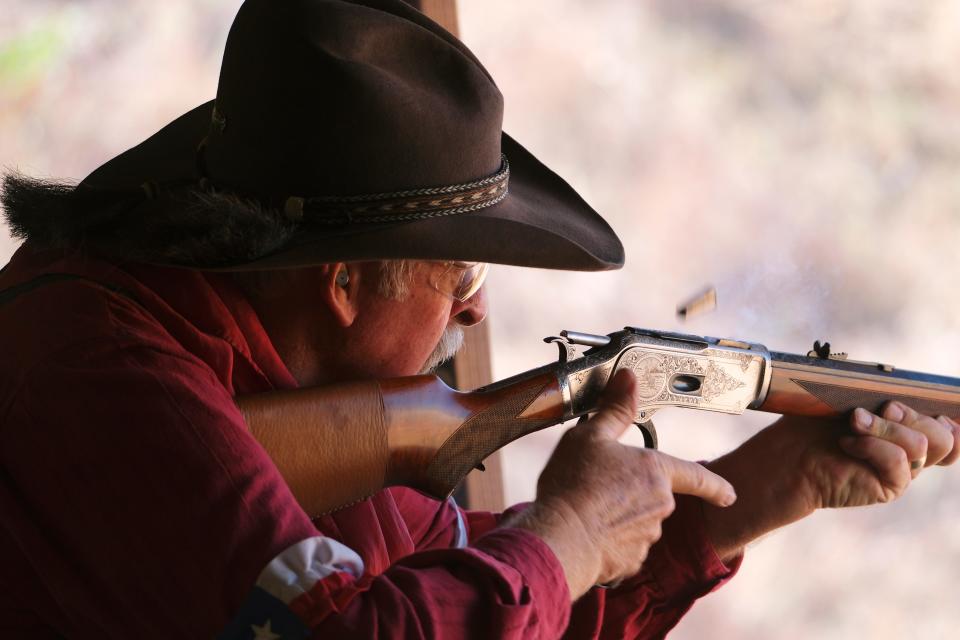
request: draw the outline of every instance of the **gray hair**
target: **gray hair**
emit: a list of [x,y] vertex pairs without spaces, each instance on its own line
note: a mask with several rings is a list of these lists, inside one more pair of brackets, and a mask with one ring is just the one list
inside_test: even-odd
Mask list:
[[408,295],[415,265],[415,261],[405,260],[387,260],[380,263],[380,280],[378,286],[378,293],[387,299],[402,300]]
[[[291,269],[274,269],[276,270],[242,271],[229,273],[246,293],[268,300],[278,297],[291,280]],[[387,260],[380,263],[377,293],[387,299],[402,301],[409,293],[416,262],[407,260]]]

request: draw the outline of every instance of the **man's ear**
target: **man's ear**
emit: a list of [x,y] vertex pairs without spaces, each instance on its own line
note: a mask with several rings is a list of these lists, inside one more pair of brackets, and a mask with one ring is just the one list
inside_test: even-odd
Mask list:
[[334,319],[343,327],[351,326],[357,315],[359,308],[358,294],[361,283],[361,270],[354,265],[347,263],[340,262],[322,265],[321,270],[321,297],[328,307]]

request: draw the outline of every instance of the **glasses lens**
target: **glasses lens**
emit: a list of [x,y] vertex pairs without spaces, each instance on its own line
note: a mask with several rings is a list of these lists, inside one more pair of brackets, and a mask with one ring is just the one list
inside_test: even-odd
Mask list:
[[466,301],[476,293],[482,286],[489,268],[489,263],[474,263],[463,271],[456,290],[454,291],[453,296],[460,301]]
[[473,296],[482,286],[489,268],[488,263],[456,262],[449,262],[434,281],[434,287],[442,293],[463,302]]

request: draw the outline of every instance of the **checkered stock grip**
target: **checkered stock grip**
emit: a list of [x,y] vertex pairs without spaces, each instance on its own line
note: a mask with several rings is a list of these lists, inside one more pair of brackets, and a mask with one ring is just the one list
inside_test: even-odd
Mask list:
[[899,369],[884,365],[771,352],[772,374],[768,395],[759,410],[790,415],[825,416],[846,414],[859,406],[877,414],[890,401],[898,401],[921,413],[935,417],[943,415],[956,419],[960,417],[960,379]]
[[470,394],[470,403],[476,409],[445,441],[427,467],[422,478],[423,486],[417,487],[436,498],[443,498],[451,494],[466,475],[492,453],[520,437],[558,423],[562,420],[564,408],[556,376],[548,373],[495,391],[480,391]]

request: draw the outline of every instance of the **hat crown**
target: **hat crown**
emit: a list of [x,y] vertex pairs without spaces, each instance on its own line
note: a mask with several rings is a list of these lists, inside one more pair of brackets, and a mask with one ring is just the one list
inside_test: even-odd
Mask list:
[[[41,242],[75,243],[124,260],[239,270],[288,268],[342,261],[393,259],[464,260],[553,268],[588,270],[615,268],[623,263],[623,247],[609,225],[566,183],[501,130],[503,98],[487,72],[463,44],[420,13],[398,0],[249,0],[241,7],[228,39],[217,98],[186,112],[145,140],[103,164],[66,195],[37,194],[26,184],[17,193],[32,206],[17,208],[15,227]],[[197,180],[198,161],[205,179]]]
[[381,0],[358,3],[335,0],[248,0],[241,8],[228,36],[216,101],[219,122],[212,124],[204,152],[205,171],[214,184],[265,197],[374,193],[471,181],[495,172],[499,166],[503,97],[484,68],[454,37],[400,0]]

